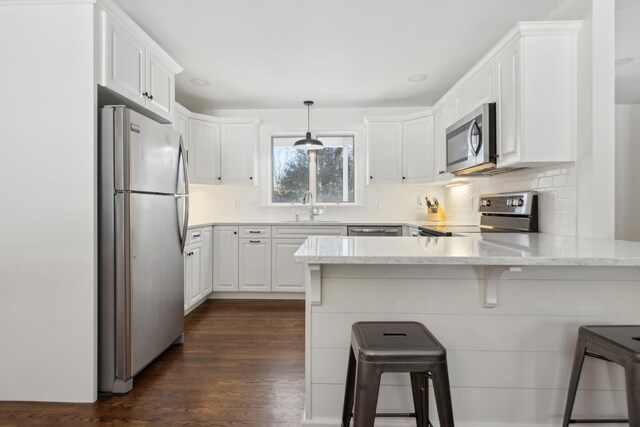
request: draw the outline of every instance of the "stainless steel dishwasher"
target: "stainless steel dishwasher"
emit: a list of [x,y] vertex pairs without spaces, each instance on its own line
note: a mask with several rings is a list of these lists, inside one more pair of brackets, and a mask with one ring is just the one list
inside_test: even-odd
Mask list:
[[395,236],[402,236],[402,226],[370,226],[366,225],[364,226],[348,226],[348,236],[384,236],[388,237]]

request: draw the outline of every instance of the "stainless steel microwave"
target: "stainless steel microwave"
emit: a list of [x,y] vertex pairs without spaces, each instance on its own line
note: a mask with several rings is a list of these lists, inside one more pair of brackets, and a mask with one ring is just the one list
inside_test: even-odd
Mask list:
[[446,135],[447,171],[456,175],[467,175],[492,173],[496,168],[496,103],[488,103],[481,106],[453,124],[446,129]]

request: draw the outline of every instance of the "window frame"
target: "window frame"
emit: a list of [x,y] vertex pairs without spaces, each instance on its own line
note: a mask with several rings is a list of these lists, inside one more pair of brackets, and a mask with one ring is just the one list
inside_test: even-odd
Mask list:
[[[338,128],[325,129],[318,129],[312,133],[312,137],[353,137],[354,165],[354,202],[317,202],[317,163],[314,158],[310,163],[309,171],[310,175],[309,190],[313,194],[313,206],[334,207],[364,206],[364,176],[361,172],[366,157],[365,153],[364,136],[364,125],[352,125]],[[309,204],[303,205],[301,201],[285,203],[272,201],[273,181],[273,138],[298,136],[303,139],[307,129],[285,129],[274,127],[270,128],[265,126],[262,132],[261,142],[261,158],[266,159],[262,163],[264,167],[262,183],[264,183],[262,190],[264,205],[272,207],[296,207],[309,206]]]

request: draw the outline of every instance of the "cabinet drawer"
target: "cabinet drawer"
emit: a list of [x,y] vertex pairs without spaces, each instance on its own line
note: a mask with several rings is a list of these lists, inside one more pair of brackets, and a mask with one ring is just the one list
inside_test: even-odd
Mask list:
[[274,226],[272,232],[272,238],[305,238],[309,236],[315,235],[338,236],[347,236],[347,226],[323,226],[305,225],[303,226]]
[[204,229],[202,228],[194,228],[188,230],[187,239],[186,243],[187,245],[195,243],[202,242]]
[[271,226],[241,226],[239,228],[240,234],[240,238],[271,238]]

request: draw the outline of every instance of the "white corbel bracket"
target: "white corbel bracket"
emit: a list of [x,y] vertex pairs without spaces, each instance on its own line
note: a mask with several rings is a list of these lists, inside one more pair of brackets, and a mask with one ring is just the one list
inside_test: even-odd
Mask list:
[[307,267],[307,286],[308,296],[310,300],[311,305],[322,305],[321,280],[321,269],[320,265],[316,264],[309,264]]
[[515,272],[521,272],[523,268],[512,266],[479,266],[479,273],[482,278],[480,282],[481,288],[481,295],[483,307],[488,308],[493,308],[497,306],[498,302],[498,286],[503,275],[506,271]]

